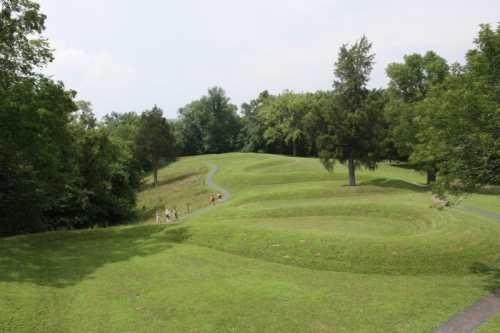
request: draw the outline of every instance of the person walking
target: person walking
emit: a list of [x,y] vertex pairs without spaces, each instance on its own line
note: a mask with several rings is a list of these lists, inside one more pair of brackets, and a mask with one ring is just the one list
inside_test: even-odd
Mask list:
[[170,222],[171,214],[170,209],[166,208],[165,209],[165,215],[166,223],[169,223]]
[[156,224],[160,224],[161,223],[160,218],[160,210],[158,209],[156,209]]

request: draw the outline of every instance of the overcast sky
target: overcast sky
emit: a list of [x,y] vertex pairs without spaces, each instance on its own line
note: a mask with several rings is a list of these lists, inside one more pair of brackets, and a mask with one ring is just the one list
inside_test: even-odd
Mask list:
[[46,34],[55,50],[56,61],[46,69],[55,79],[64,81],[66,86],[78,92],[78,98],[91,101],[98,117],[110,112],[142,111],[156,104],[163,108],[168,118],[174,118],[178,108],[206,93],[207,87],[222,86],[234,104],[238,105],[257,96],[259,92],[266,89],[275,94],[287,88],[298,92],[331,89],[334,62],[341,44],[354,41],[364,34],[373,42],[376,61],[371,83],[371,87],[380,87],[386,84],[385,68],[388,63],[402,60],[403,55],[414,52],[424,52],[431,49],[452,62],[463,62],[465,52],[470,49],[481,23],[495,24],[500,21],[500,0],[422,0],[418,1],[384,0],[186,0],[179,1],[161,0],[41,0],[42,11],[48,16]]

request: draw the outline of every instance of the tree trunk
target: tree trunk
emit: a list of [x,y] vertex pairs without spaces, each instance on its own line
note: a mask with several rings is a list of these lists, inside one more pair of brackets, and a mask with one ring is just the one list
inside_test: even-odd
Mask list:
[[153,169],[154,177],[154,184],[153,184],[156,189],[158,182],[158,169],[157,165],[154,165],[153,167],[154,171]]
[[348,163],[349,179],[349,186],[356,186],[355,173],[355,167],[353,155],[352,151],[351,149],[350,156]]
[[155,154],[153,152],[152,155],[151,162],[152,160],[153,175],[154,179],[153,180],[153,187],[156,188],[158,183],[158,159],[157,159]]
[[433,169],[429,169],[431,170],[427,170],[427,184],[429,185],[435,182],[436,180],[436,171]]
[[296,156],[297,154],[297,148],[295,140],[292,141],[293,156]]

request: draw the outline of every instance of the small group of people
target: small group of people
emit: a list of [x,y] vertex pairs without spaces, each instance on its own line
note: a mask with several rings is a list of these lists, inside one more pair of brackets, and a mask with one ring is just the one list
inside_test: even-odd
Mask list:
[[209,197],[209,205],[215,205],[215,204],[217,200],[221,200],[223,197],[224,196],[220,193],[215,193],[217,194],[211,194]]
[[[170,223],[178,220],[179,216],[178,212],[176,208],[169,208],[165,207],[164,214],[164,223]],[[161,212],[160,214],[161,210],[157,208],[156,213],[156,223],[158,224],[162,223]]]

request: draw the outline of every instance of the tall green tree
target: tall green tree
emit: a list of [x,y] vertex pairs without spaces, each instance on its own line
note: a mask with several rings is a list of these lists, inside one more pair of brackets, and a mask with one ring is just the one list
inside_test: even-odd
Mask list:
[[151,110],[145,111],[141,114],[140,126],[136,137],[137,151],[137,155],[149,161],[152,167],[154,179],[154,186],[156,187],[158,183],[158,170],[161,165],[174,161],[176,156],[175,141],[174,133],[170,125],[163,116],[163,111],[155,105]]
[[240,120],[236,112],[237,107],[232,104],[222,88],[215,87],[208,90],[208,94],[200,99],[192,102],[179,110],[179,126],[183,134],[181,138],[185,153],[188,154],[213,153],[222,153],[232,151],[240,148],[238,139],[238,135],[241,127]]
[[16,82],[22,77],[29,77],[33,75],[35,70],[53,60],[53,55],[48,42],[42,35],[45,28],[45,24],[46,16],[40,12],[40,6],[37,2],[29,0],[0,0],[0,85],[4,88]]
[[467,62],[465,66],[454,66],[451,74],[439,88],[433,90],[427,99],[421,105],[421,113],[422,130],[419,134],[421,142],[418,151],[424,151],[435,156],[440,156],[438,165],[439,175],[435,189],[442,194],[449,192],[455,193],[472,192],[485,185],[500,185],[500,45],[500,23],[495,31],[488,25],[483,25],[475,42],[475,48],[467,53]]
[[264,138],[265,126],[261,120],[259,115],[263,107],[271,100],[271,96],[268,91],[262,91],[256,99],[254,99],[247,103],[243,103],[241,106],[242,117],[241,122],[242,129],[240,133],[240,137],[239,141],[242,142],[243,151],[252,152],[262,152],[266,151],[266,143]]
[[374,63],[374,56],[371,52],[371,44],[365,36],[352,45],[343,45],[340,49],[337,61],[335,65],[334,98],[331,108],[324,117],[326,123],[324,131],[318,138],[318,144],[320,160],[327,170],[332,170],[336,160],[348,164],[349,180],[349,186],[356,186],[355,170],[359,167],[375,168],[377,162],[380,158],[378,152],[382,134],[383,116],[378,101],[380,94],[375,91],[371,93],[367,86]]
[[390,79],[387,94],[389,101],[386,107],[386,116],[390,126],[389,137],[397,151],[400,159],[409,160],[416,168],[426,172],[428,183],[435,181],[439,156],[428,154],[426,150],[417,150],[422,145],[418,134],[424,130],[421,116],[419,104],[426,98],[431,90],[444,82],[449,72],[449,67],[445,59],[430,51],[424,55],[416,54],[405,55],[403,63],[393,63],[388,66],[386,72]]
[[268,145],[280,145],[295,157],[301,143],[303,144],[306,139],[306,134],[304,128],[303,118],[307,114],[309,106],[308,100],[306,94],[297,94],[290,91],[286,91],[281,94],[272,98],[261,109],[259,116],[265,128],[263,135]]
[[74,162],[73,139],[68,127],[72,114],[76,109],[73,99],[74,92],[65,90],[63,85],[44,78],[38,79],[33,78],[21,80],[5,89],[0,89],[0,233],[9,234],[45,230],[47,223],[45,216],[57,202],[57,198],[62,194],[74,175]]
[[45,28],[45,18],[36,2],[28,0],[1,0],[0,5],[0,168],[0,234],[10,234],[45,230],[47,226],[47,215],[55,206],[74,174],[74,157],[71,134],[67,126],[76,107],[73,101],[74,92],[66,90],[62,83],[57,83],[36,73],[38,69],[53,59],[52,52],[47,41],[42,35]]

